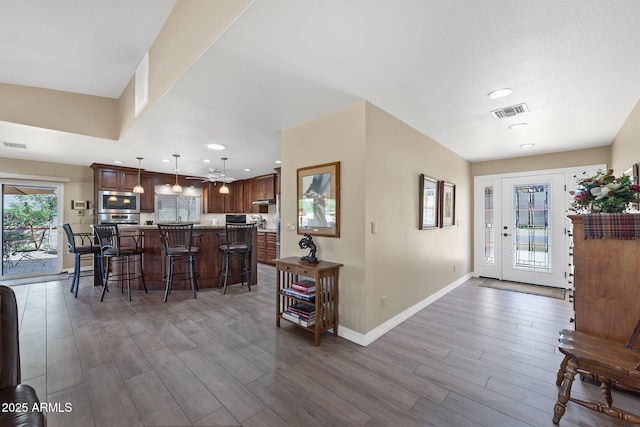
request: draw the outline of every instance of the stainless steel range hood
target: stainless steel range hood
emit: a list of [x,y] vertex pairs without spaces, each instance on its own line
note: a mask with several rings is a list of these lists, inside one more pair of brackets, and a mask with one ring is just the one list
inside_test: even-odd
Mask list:
[[254,205],[264,205],[275,204],[275,200],[273,199],[262,199],[251,202]]

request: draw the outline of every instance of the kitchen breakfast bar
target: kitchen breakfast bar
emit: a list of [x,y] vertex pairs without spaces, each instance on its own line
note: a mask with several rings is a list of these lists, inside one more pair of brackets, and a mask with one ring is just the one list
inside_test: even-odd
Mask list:
[[[156,225],[127,225],[118,227],[121,235],[135,235],[144,249],[143,261],[142,265],[146,285],[149,290],[164,290],[166,285],[165,279],[166,263],[165,257],[162,252],[162,245],[160,237],[160,231]],[[194,245],[199,246],[200,250],[196,257],[197,284],[199,289],[218,288],[218,279],[221,268],[222,254],[218,248],[219,244],[219,234],[225,232],[225,226],[204,225],[195,224],[193,230],[193,239]],[[189,279],[182,280],[188,270],[188,265],[185,263],[176,265],[172,290],[191,290]],[[250,267],[251,271],[250,284],[254,286],[257,282],[257,231],[254,227],[252,238],[252,248],[250,256]],[[227,284],[231,285],[240,283],[244,277],[241,273],[239,258],[231,258],[230,273]],[[142,290],[143,286],[139,279],[132,283],[132,288]],[[100,277],[95,275],[95,285],[100,285]],[[99,271],[95,267],[93,271]]]

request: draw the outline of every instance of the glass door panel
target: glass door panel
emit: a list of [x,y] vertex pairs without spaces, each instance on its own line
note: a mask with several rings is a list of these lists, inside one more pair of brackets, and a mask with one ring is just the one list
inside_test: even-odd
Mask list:
[[2,183],[2,270],[1,277],[10,278],[49,274],[58,272],[58,235],[57,231],[58,211],[58,188],[54,185],[40,185],[25,183]]
[[502,183],[502,193],[507,199],[502,201],[502,249],[503,253],[502,272],[502,279],[506,280],[560,287],[565,287],[565,267],[564,263],[566,248],[564,231],[565,225],[564,174],[550,174],[550,175],[503,178]]

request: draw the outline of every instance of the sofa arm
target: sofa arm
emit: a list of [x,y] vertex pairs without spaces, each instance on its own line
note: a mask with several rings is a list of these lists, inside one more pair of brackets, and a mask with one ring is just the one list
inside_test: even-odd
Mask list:
[[6,387],[0,390],[0,426],[5,426],[38,427],[47,425],[44,415],[40,410],[40,402],[34,389],[28,385],[24,384]]

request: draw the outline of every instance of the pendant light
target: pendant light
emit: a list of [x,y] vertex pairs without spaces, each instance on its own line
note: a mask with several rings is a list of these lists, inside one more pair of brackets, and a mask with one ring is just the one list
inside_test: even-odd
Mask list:
[[176,178],[175,183],[172,188],[171,191],[175,193],[181,193],[183,188],[179,185],[178,180],[178,158],[181,156],[178,154],[174,154],[175,160],[175,176]]
[[141,185],[141,163],[142,157],[137,157],[137,158],[139,162],[138,174],[138,178],[137,185],[131,190],[135,193],[140,193],[138,194],[144,193],[144,189]]
[[221,158],[223,161],[223,184],[221,188],[220,186],[219,193],[222,194],[229,194],[229,189],[226,185],[226,161],[227,159],[228,158],[225,157]]

